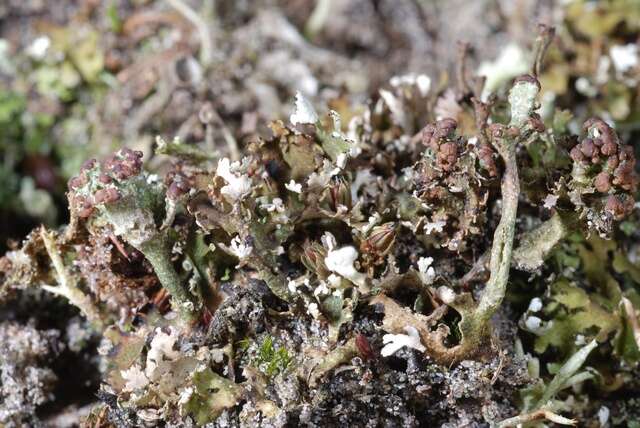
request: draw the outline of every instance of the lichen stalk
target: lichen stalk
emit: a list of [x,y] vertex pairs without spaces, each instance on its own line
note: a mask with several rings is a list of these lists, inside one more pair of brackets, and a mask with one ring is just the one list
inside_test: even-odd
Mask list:
[[502,201],[502,216],[494,234],[494,238],[491,251],[490,270],[490,276],[473,317],[480,323],[487,323],[503,301],[506,291],[511,265],[515,227],[520,189],[516,154],[517,142],[527,131],[527,122],[533,112],[540,87],[538,81],[530,76],[524,76],[517,80],[510,92],[509,97],[511,108],[511,114],[510,129],[517,128],[518,132],[517,137],[510,137],[505,129],[498,127],[494,127],[494,146],[504,161],[505,167],[501,185]]
[[515,142],[502,138],[496,145],[505,163],[505,169],[501,187],[502,197],[502,216],[495,232],[491,251],[490,276],[480,300],[476,313],[479,322],[487,322],[500,305],[505,295],[511,264],[515,227],[520,189],[516,157]]
[[139,245],[137,249],[142,252],[153,268],[155,273],[163,288],[167,289],[173,300],[173,306],[180,314],[183,319],[189,322],[193,322],[197,319],[197,314],[193,300],[186,288],[182,285],[181,280],[173,265],[167,240],[162,233]]

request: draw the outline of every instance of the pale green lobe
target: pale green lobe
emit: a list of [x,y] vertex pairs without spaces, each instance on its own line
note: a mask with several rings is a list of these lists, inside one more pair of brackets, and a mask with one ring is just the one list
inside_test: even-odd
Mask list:
[[539,88],[537,84],[526,81],[520,81],[515,83],[511,90],[510,90],[508,99],[511,107],[511,120],[510,125],[515,126],[519,128],[523,126],[529,118],[534,109]]

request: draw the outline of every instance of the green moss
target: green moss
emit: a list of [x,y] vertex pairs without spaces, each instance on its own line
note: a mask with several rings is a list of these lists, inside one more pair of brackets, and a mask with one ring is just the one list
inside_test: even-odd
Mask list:
[[272,336],[267,336],[260,345],[253,364],[260,369],[265,374],[269,377],[272,377],[286,370],[293,361],[286,348],[275,345]]

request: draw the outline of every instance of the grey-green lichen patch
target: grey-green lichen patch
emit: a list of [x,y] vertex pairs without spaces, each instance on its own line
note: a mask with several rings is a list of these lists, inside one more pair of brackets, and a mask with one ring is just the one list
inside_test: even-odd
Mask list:
[[[162,228],[159,219],[166,215],[164,188],[156,177],[140,170],[142,153],[123,149],[101,164],[93,160],[84,165],[80,174],[69,181],[70,192],[69,199],[75,211],[71,214],[86,220],[89,230],[93,233],[112,233],[142,253],[151,264],[162,285],[172,295],[176,311],[180,313],[186,322],[194,322],[201,305],[185,287],[175,270],[171,257],[172,240],[168,229]],[[177,195],[167,194],[166,199],[174,199]]]

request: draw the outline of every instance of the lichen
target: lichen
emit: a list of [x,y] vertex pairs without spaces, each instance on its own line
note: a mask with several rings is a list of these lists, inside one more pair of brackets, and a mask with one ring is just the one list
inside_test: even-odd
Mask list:
[[[458,43],[455,76],[407,72],[367,92],[369,99],[352,93],[348,78],[341,92],[319,83],[302,59],[308,49],[321,57],[328,53],[312,45],[269,6],[252,37],[229,40],[226,27],[207,26],[208,17],[223,18],[238,6],[223,2],[202,16],[186,2],[174,0],[171,10],[136,17],[186,32],[175,51],[149,61],[170,64],[169,75],[131,99],[142,104],[131,121],[123,119],[124,146],[109,156],[103,153],[77,167],[68,183],[69,225],[38,227],[0,260],[0,330],[6,355],[0,356],[0,418],[5,425],[38,424],[67,401],[48,406],[55,384],[68,384],[64,365],[81,359],[101,382],[84,404],[97,401],[84,423],[94,426],[378,426],[509,426],[550,422],[568,425],[583,420],[614,424],[640,415],[637,399],[621,398],[638,389],[640,350],[637,179],[634,146],[633,85],[638,65],[628,41],[637,39],[632,20],[611,12],[613,26],[628,35],[591,38],[606,5],[563,4],[570,31],[540,27],[531,52],[506,45],[471,78],[472,45]],[[38,63],[39,90],[71,102],[83,84],[98,84],[106,58],[98,50],[92,61],[81,63],[70,42],[84,39],[83,56],[97,36],[92,32],[85,39],[66,36],[62,57],[46,59],[57,43],[48,36],[35,40],[26,54]],[[320,2],[307,23],[309,40],[322,41],[344,3]],[[29,97],[0,97],[0,125],[9,127],[24,110]],[[252,48],[221,64],[215,51],[249,38]],[[166,110],[185,115],[182,127],[147,126]],[[136,20],[119,22],[118,7],[108,12],[114,32],[134,34]],[[410,25],[413,11],[428,3],[398,1],[398,13]],[[614,111],[602,111],[600,100],[626,88]],[[251,84],[256,91],[231,104],[227,91]],[[381,1],[369,7],[358,0],[360,7],[382,18],[392,3]],[[296,47],[280,58],[258,48],[280,44]],[[152,50],[178,36],[161,30],[154,43],[139,45]],[[272,91],[290,99],[287,107],[263,103]],[[124,69],[116,80],[134,79],[135,69]],[[273,76],[252,74],[269,62]],[[287,82],[289,69],[295,70],[297,91]],[[20,181],[27,191],[41,184]],[[596,64],[596,76],[581,69]],[[56,77],[55,60],[66,75]],[[220,77],[233,68],[233,80]],[[277,90],[265,83],[278,80]]]

